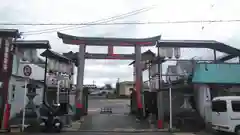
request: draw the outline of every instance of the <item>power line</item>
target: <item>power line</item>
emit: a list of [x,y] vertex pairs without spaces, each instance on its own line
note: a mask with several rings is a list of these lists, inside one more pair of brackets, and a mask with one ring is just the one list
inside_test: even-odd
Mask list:
[[[155,5],[152,6],[148,7],[147,7],[140,9],[136,10],[126,13],[114,16],[108,18],[104,18],[102,19],[90,22],[88,23],[97,23],[102,22],[104,23],[106,21],[114,21],[116,19],[122,19],[122,17],[126,17],[125,16],[130,14],[140,12],[141,14],[141,11],[148,10],[152,8],[154,8]],[[49,30],[64,29],[68,28],[67,29],[69,28],[69,26],[67,27],[66,26],[64,27],[53,28],[47,29],[42,30],[30,31],[24,33],[35,32],[47,31]],[[84,26],[82,27],[78,27],[81,28],[86,27]]]
[[[145,12],[146,12],[156,7],[158,5],[154,5],[140,9],[136,10],[126,13],[118,15],[111,17],[98,20],[90,22],[87,23],[107,23],[113,21],[122,19],[132,16]],[[46,29],[42,30],[30,31],[23,32],[25,36],[26,35],[32,35],[30,34],[25,34],[28,33],[33,33],[38,34],[49,33],[59,31],[65,30],[76,29],[76,28],[78,29],[88,27],[91,25],[87,25],[79,27],[79,25],[76,26],[69,26],[54,28]]]
[[40,26],[38,25],[45,26],[52,26],[59,25],[76,26],[80,26],[85,25],[83,26],[105,25],[137,25],[160,24],[176,24],[197,23],[221,23],[236,22],[240,22],[240,18],[238,21],[238,19],[236,20],[194,20],[178,21],[165,21],[149,22],[122,22],[106,23],[0,23],[0,25],[16,25],[21,26],[19,25],[26,26]]
[[[83,26],[78,28],[81,28],[89,26],[93,26],[108,25],[151,25],[168,24],[179,24],[196,23],[227,23],[236,22],[240,22],[240,20],[236,19],[237,20],[195,20],[177,21],[169,21],[151,22],[123,22],[105,23],[21,23],[23,24],[15,23],[0,23],[0,25],[31,25],[29,26],[36,25],[60,25],[75,26]],[[24,34],[23,32],[23,35],[37,35],[45,33],[50,33],[55,32],[58,30],[56,29],[57,30],[47,31],[43,31],[43,32]],[[78,27],[74,27],[76,28]],[[73,29],[72,27],[71,29]]]

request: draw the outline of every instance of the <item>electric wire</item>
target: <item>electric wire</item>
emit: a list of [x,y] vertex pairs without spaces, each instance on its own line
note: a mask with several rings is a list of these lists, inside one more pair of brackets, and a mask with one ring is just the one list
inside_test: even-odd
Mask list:
[[[91,26],[109,25],[151,25],[168,24],[179,24],[196,23],[227,23],[236,22],[240,22],[240,19],[235,19],[237,20],[195,20],[177,21],[168,21],[150,22],[123,22],[105,23],[21,23],[23,24],[17,23],[0,23],[0,25],[28,25],[32,26],[37,25],[64,25],[71,26],[71,25],[75,26],[85,26],[83,27]],[[23,31],[23,35],[35,35],[46,33],[50,33],[58,31],[58,29],[51,31],[45,31],[37,33],[29,33],[24,34],[24,32]],[[74,27],[76,28],[78,27]]]
[[0,23],[0,25],[17,25],[30,26],[45,25],[49,26],[53,25],[59,25],[76,26],[80,26],[84,25],[88,26],[97,25],[137,25],[160,24],[179,24],[184,23],[182,24],[189,23],[216,23],[220,22],[224,23],[231,22],[240,22],[240,19],[235,19],[237,20],[194,20],[178,21],[164,21],[148,22],[122,22],[106,23]]
[[[117,20],[124,19],[128,17],[136,15],[141,13],[146,12],[157,7],[157,5],[152,5],[154,6],[151,6],[143,8],[137,10],[131,11],[130,12],[118,15],[107,18],[102,19],[94,21],[88,23],[86,24],[102,23],[106,23]],[[70,26],[68,25],[69,26],[54,28],[52,28],[41,30],[30,31],[22,32],[22,34],[27,35],[31,35],[34,33],[37,34],[49,33],[53,32],[66,30],[77,29],[88,27],[91,25],[78,26],[80,25],[71,26],[70,24]],[[30,34],[31,32],[32,34]]]

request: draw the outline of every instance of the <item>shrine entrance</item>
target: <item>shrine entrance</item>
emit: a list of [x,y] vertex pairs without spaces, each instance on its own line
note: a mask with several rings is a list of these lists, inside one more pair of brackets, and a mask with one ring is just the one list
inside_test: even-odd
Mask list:
[[[135,60],[135,80],[134,84],[136,93],[136,100],[138,111],[138,113],[140,117],[144,117],[145,113],[143,99],[142,95],[143,87],[142,74],[141,55],[141,47],[154,46],[157,44],[161,37],[162,36],[157,36],[149,38],[136,39],[130,38],[107,38],[85,37],[79,37],[65,34],[58,32],[58,37],[62,39],[63,43],[73,45],[78,45],[80,50],[76,53],[68,53],[68,58],[72,59],[76,63],[77,67],[77,85],[75,99],[75,117],[76,119],[80,119],[86,111],[86,106],[85,108],[84,102],[86,102],[84,96],[84,87],[83,83],[84,77],[85,59],[99,59],[120,60]],[[87,53],[86,50],[86,46],[107,46],[108,48],[108,52],[107,54],[99,53]],[[134,47],[135,52],[132,54],[115,54],[113,50],[114,46],[123,47]],[[116,117],[111,120],[117,121]],[[112,125],[111,121],[108,125]],[[97,119],[94,121],[98,121]],[[86,120],[83,121],[86,122]]]

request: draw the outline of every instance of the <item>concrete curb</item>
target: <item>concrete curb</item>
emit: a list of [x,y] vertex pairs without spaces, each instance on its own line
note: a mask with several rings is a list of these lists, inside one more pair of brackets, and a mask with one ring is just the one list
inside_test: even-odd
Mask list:
[[67,132],[112,132],[127,133],[136,133],[151,132],[177,132],[177,130],[168,131],[170,130],[168,129],[121,129],[105,130],[83,130],[77,129],[79,130],[64,130]]
[[116,132],[121,133],[135,133],[150,132],[170,132],[167,130],[150,130],[138,129],[140,130],[136,129],[128,129],[122,130],[124,129],[121,129],[117,130],[77,130],[65,131],[68,132],[106,132],[104,133],[109,132],[113,132],[118,133]]

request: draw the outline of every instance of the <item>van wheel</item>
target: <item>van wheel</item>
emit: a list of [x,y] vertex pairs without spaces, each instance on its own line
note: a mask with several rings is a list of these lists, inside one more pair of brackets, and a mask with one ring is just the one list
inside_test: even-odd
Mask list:
[[236,135],[240,135],[240,125],[239,125],[235,127],[235,133]]
[[237,134],[235,135],[240,135],[240,128],[236,128],[235,133]]
[[240,129],[235,132],[237,134],[235,135],[240,135]]

